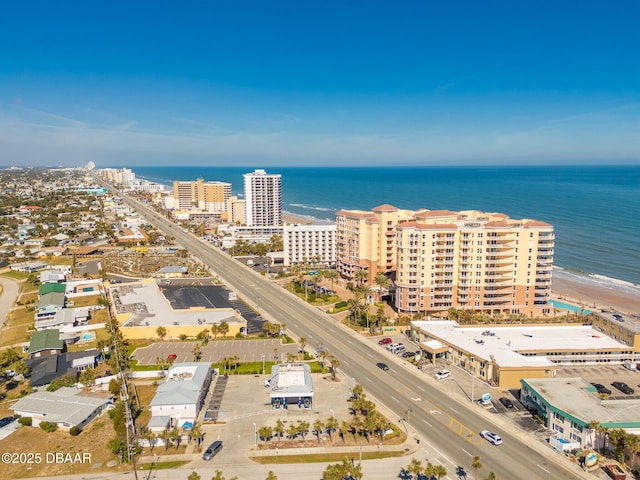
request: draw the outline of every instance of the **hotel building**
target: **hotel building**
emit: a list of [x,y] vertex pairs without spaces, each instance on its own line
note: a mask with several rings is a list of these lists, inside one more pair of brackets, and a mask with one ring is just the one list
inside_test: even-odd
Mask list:
[[329,266],[334,264],[336,256],[335,243],[335,235],[336,227],[334,223],[329,225],[285,225],[283,231],[284,261],[284,265],[287,266],[298,264],[304,264],[316,266],[321,265]]
[[247,226],[282,226],[281,174],[267,174],[265,170],[258,169],[251,173],[244,174],[245,216],[245,221]]
[[416,211],[404,210],[388,205],[382,205],[370,212],[341,210],[336,214],[337,268],[343,277],[352,278],[357,270],[366,269],[370,283],[379,272],[394,277],[396,287],[395,304],[400,312],[411,313],[423,312],[427,315],[446,315],[450,308],[475,310],[490,313],[517,314],[521,313],[541,315],[552,311],[549,303],[554,241],[553,227],[546,223],[533,220],[514,220],[503,214],[476,211],[420,210]]
[[231,184],[223,182],[205,182],[200,177],[196,182],[186,181],[174,181],[173,185],[174,205],[175,209],[184,210],[190,210],[196,208],[203,211],[212,212],[226,212],[227,202],[231,195]]

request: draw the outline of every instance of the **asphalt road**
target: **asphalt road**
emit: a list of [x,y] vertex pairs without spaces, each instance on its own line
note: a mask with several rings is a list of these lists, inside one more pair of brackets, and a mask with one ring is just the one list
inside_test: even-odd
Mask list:
[[[157,227],[171,234],[187,250],[219,275],[224,281],[246,299],[255,301],[266,318],[285,324],[288,330],[299,337],[305,337],[310,348],[322,343],[340,362],[339,370],[364,386],[364,390],[397,414],[399,418],[404,417],[417,432],[420,438],[436,449],[454,465],[459,465],[469,471],[473,455],[480,455],[484,472],[492,471],[501,479],[517,479],[584,478],[574,465],[551,451],[531,447],[533,442],[528,436],[516,433],[514,429],[491,424],[477,405],[459,403],[440,390],[436,380],[419,375],[416,370],[397,362],[368,342],[361,341],[357,335],[322,312],[308,305],[273,282],[237,262],[227,255],[189,234],[135,200],[125,196],[124,200]],[[478,432],[485,429],[491,430],[503,437],[503,444],[495,447],[479,437]],[[391,369],[385,372],[375,367],[377,361],[387,361]]]

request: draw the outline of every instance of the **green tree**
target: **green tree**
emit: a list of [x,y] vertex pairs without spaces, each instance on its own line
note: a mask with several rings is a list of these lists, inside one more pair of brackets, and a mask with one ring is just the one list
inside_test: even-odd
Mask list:
[[68,374],[53,380],[47,387],[46,390],[51,392],[55,391],[64,386],[69,387],[73,387],[76,383],[76,374]]
[[167,330],[165,327],[161,326],[160,326],[156,329],[156,333],[160,340],[164,340],[167,334]]
[[296,437],[299,432],[299,428],[294,424],[292,424],[288,427],[287,432],[287,434],[288,438],[292,439]]
[[320,443],[320,437],[325,427],[324,423],[319,419],[314,420],[313,428],[315,433],[317,437],[318,443]]
[[268,475],[265,480],[278,480],[278,478],[273,471],[269,471],[268,474]]
[[496,474],[492,471],[490,471],[488,475],[483,479],[485,480],[496,480]]
[[340,361],[336,358],[332,356],[330,358],[330,363],[332,372],[332,376],[335,381],[337,373],[338,368],[340,365]]
[[222,472],[223,471],[217,470],[214,473],[214,475],[211,480],[225,480],[225,478]]
[[332,442],[332,433],[338,429],[338,425],[339,425],[337,420],[334,416],[330,416],[326,423],[326,428]]
[[83,369],[78,378],[79,382],[88,387],[88,386],[93,385],[93,382],[96,378],[97,373],[94,368],[90,367]]
[[197,472],[193,471],[192,472],[188,477],[187,480],[201,480],[201,477]]
[[285,429],[284,428],[284,424],[281,419],[278,419],[274,428],[274,432],[278,435],[278,439],[281,440],[283,434]]
[[229,326],[227,322],[224,320],[223,320],[218,324],[220,334],[224,337],[228,334],[229,330]]
[[422,462],[414,457],[409,465],[406,469],[413,477],[417,479],[418,477],[422,472],[423,468],[422,466]]
[[441,465],[436,465],[434,468],[434,474],[438,480],[440,480],[447,475],[447,471],[445,466]]
[[378,273],[374,279],[374,283],[379,287],[377,291],[377,301],[380,302],[383,290],[387,290],[391,285],[391,281],[384,273]]
[[366,269],[360,269],[355,272],[354,277],[353,277],[357,284],[360,286],[368,279],[368,273]]
[[310,426],[309,422],[303,421],[301,422],[300,422],[298,426],[298,430],[303,438],[304,441],[306,435],[309,431]]
[[259,436],[262,440],[267,441],[272,437],[273,433],[273,428],[269,426],[263,426],[259,428],[258,432]]
[[479,456],[474,456],[472,460],[471,467],[474,471],[474,478],[477,479],[477,471],[483,467],[481,460]]

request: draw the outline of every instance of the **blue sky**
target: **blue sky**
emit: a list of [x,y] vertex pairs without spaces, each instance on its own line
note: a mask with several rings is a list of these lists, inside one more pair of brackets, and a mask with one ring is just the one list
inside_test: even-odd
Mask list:
[[245,2],[97,1],[5,2],[0,8],[0,165],[80,165],[93,160],[99,167],[113,165],[339,165],[640,163],[640,28],[640,2],[632,1],[608,3],[588,1],[530,2],[329,1],[317,2]]

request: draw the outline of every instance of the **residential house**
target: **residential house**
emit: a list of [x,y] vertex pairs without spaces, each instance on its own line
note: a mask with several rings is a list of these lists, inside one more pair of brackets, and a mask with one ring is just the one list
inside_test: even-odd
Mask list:
[[113,398],[109,396],[96,396],[83,394],[81,390],[70,387],[63,387],[53,392],[39,391],[18,400],[11,408],[17,416],[32,418],[32,426],[37,427],[44,421],[56,423],[60,429],[67,430],[73,427],[83,428],[92,420],[100,415],[113,404]]

